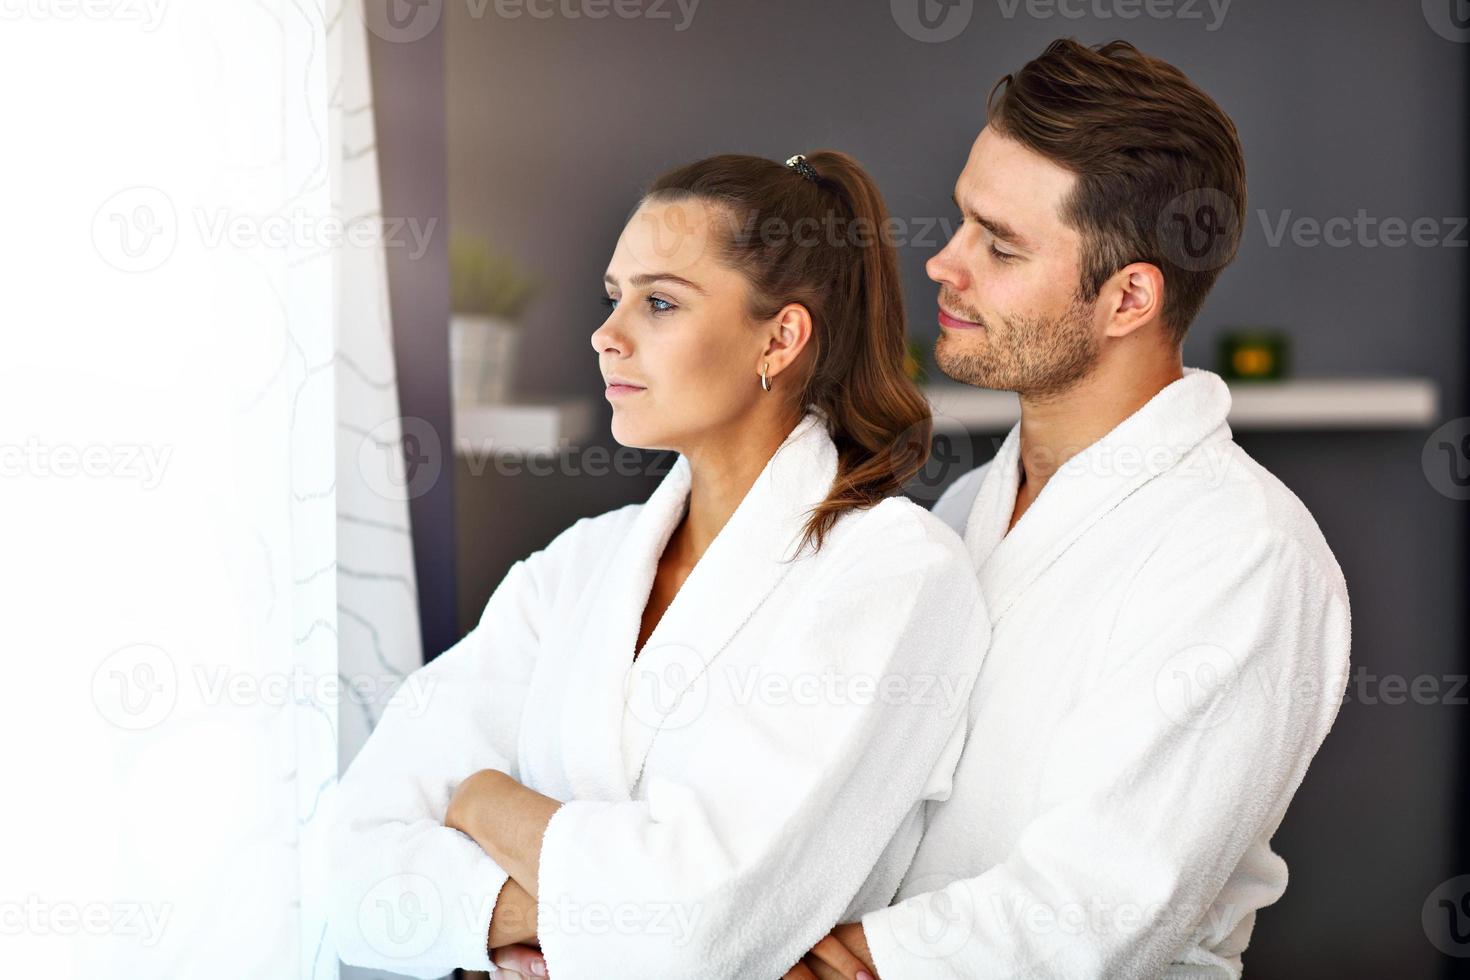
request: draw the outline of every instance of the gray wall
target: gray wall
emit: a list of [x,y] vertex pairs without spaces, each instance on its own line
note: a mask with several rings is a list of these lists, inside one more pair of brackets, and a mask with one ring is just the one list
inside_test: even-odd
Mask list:
[[[369,32],[383,214],[388,221],[415,221],[428,237],[422,255],[407,247],[386,249],[400,410],[405,418],[424,420],[437,434],[441,450],[452,445],[447,321],[449,311],[446,218],[447,186],[443,25],[410,43],[386,40],[392,34]],[[462,635],[457,623],[455,573],[454,480],[440,478],[410,498],[410,520],[419,597],[421,641],[426,661],[444,651]],[[432,450],[412,444],[405,447],[411,457]]]
[[[1437,379],[1447,396],[1445,418],[1464,414],[1467,308],[1464,247],[1272,246],[1257,209],[1272,226],[1282,216],[1440,218],[1466,215],[1467,46],[1431,31],[1418,3],[1236,0],[1213,31],[1209,6],[1192,4],[1204,19],[1042,18],[999,1],[977,4],[967,30],[946,43],[919,43],[899,29],[886,2],[704,0],[683,32],[672,20],[506,17],[447,2],[449,220],[454,231],[481,234],[518,255],[548,286],[524,319],[528,340],[519,372],[524,394],[549,397],[586,396],[599,406],[597,443],[612,448],[590,333],[600,321],[600,273],[643,182],[672,165],[719,151],[753,152],[775,158],[828,145],[850,151],[872,170],[898,217],[952,219],[948,193],[983,117],[983,100],[993,81],[1063,34],[1091,42],[1121,36],[1181,66],[1232,114],[1242,133],[1250,170],[1251,214],[1242,251],[1207,303],[1185,349],[1188,363],[1214,367],[1215,338],[1228,325],[1274,325],[1291,331],[1296,372],[1305,375],[1419,374]],[[1276,841],[1293,874],[1285,899],[1263,914],[1246,960],[1252,978],[1431,976],[1452,966],[1425,938],[1419,912],[1431,888],[1470,867],[1455,864],[1456,745],[1464,729],[1464,706],[1373,703],[1353,692]],[[1419,465],[1426,433],[1248,434],[1240,442],[1298,493],[1317,516],[1346,573],[1354,602],[1355,667],[1372,675],[1464,675],[1465,510],[1431,489]],[[546,542],[576,518],[646,497],[658,477],[473,476],[461,466],[458,476],[459,616],[467,630],[510,563]],[[913,335],[934,340],[934,292],[922,264],[941,242],[938,237],[902,250]],[[982,437],[974,452],[983,460],[992,443]]]

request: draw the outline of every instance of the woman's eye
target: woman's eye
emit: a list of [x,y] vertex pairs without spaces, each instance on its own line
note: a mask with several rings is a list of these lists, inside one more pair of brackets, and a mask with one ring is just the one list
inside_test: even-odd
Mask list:
[[651,311],[656,313],[667,312],[675,309],[674,305],[666,300],[651,295],[648,300]]
[[615,310],[618,304],[618,300],[612,297],[603,295],[600,299],[601,304],[610,311]]

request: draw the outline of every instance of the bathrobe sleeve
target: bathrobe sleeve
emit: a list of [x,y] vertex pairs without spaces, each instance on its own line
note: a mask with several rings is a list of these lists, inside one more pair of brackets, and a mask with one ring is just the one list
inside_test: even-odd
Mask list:
[[976,977],[1047,978],[1157,977],[1196,929],[1210,929],[1207,910],[1253,840],[1273,833],[1341,703],[1347,679],[1349,616],[1345,586],[1331,557],[1276,531],[1175,539],[1144,561],[1130,585],[1101,657],[1084,668],[1094,672],[1085,695],[1056,732],[1042,783],[1040,815],[1024,828],[1011,855],[984,873],[863,916],[865,932],[882,980]]
[[[553,980],[667,977],[778,978],[839,921],[904,818],[926,796],[946,796],[965,732],[967,698],[989,636],[973,570],[957,541],[932,540],[926,528],[923,540],[853,556],[802,604],[802,621],[783,631],[761,662],[773,674],[834,666],[843,680],[875,681],[872,690],[858,683],[841,694],[752,708],[699,747],[699,765],[677,779],[646,775],[644,801],[569,801],[554,814],[545,831],[539,867],[539,939]],[[959,694],[951,703],[940,690]]]
[[329,921],[340,957],[346,963],[424,978],[447,976],[455,967],[490,970],[486,946],[492,910],[507,875],[470,837],[442,825],[448,803],[459,782],[479,769],[494,768],[516,775],[519,721],[537,650],[539,612],[543,602],[546,551],[514,565],[490,599],[477,626],[458,643],[410,675],[341,780],[328,839]]

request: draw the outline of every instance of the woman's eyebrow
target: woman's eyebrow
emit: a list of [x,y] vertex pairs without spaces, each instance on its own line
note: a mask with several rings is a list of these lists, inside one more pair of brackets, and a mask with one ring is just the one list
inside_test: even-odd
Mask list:
[[[707,291],[696,283],[683,277],[670,272],[661,272],[648,274],[639,274],[632,277],[630,281],[632,286],[639,288],[644,288],[659,282],[666,282],[684,286],[702,295],[707,295]],[[610,274],[604,274],[604,282],[609,285],[615,286],[619,285],[618,280]]]

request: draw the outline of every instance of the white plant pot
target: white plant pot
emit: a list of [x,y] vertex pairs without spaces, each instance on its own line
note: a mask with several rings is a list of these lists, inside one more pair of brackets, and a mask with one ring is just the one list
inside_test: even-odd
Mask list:
[[508,402],[512,393],[512,379],[520,337],[519,325],[502,318],[482,315],[452,314],[450,328],[451,381],[454,403],[458,405],[494,404]]

